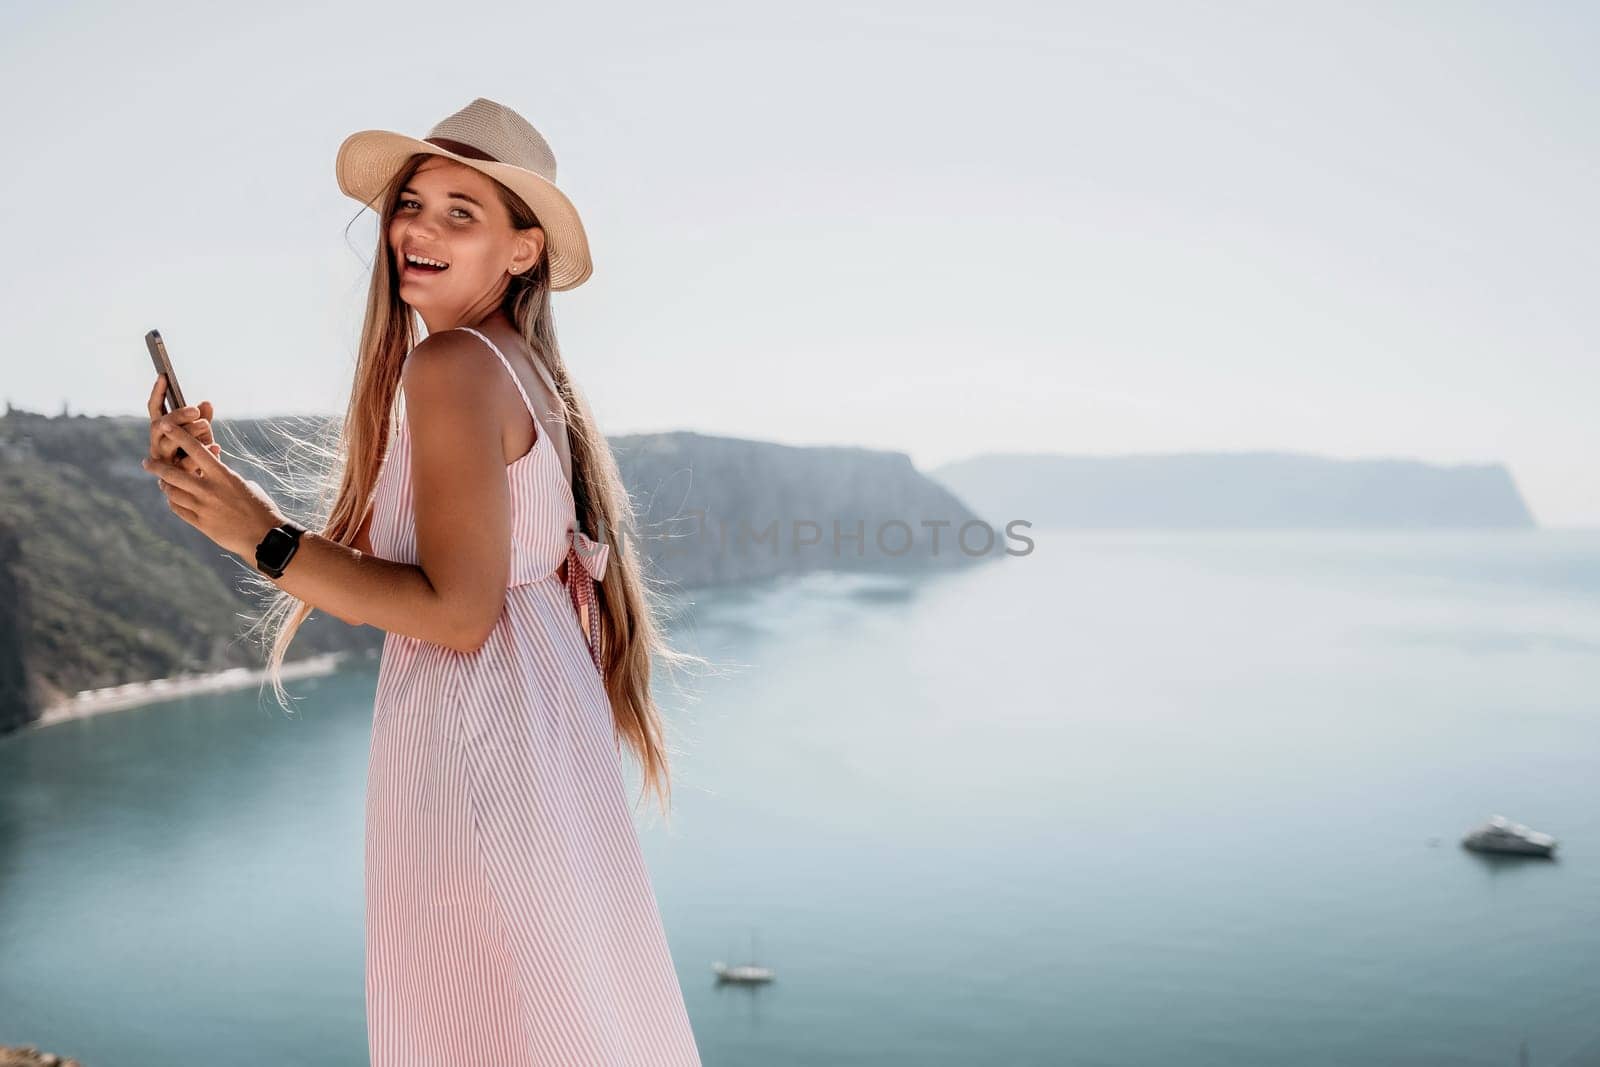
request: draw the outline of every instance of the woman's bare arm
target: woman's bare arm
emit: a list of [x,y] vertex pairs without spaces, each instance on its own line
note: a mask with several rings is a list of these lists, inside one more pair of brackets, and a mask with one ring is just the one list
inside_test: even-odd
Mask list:
[[[374,512],[370,510],[354,540],[354,547],[358,553],[368,556],[375,554],[370,537],[372,519]],[[364,625],[360,620],[343,616],[326,608],[320,608],[324,613],[331,615],[352,626]]]
[[505,372],[491,353],[467,334],[445,332],[430,336],[409,353],[402,375],[411,445],[411,471],[419,564],[415,565],[386,560],[308,532],[277,585],[308,604],[354,625],[367,624],[467,652],[478,649],[501,617],[510,570],[510,499],[499,411],[505,399]]

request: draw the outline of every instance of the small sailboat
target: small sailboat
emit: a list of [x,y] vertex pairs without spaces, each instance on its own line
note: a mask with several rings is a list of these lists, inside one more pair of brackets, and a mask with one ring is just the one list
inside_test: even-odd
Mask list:
[[1557,845],[1556,839],[1549,834],[1535,831],[1522,824],[1513,822],[1500,815],[1494,815],[1487,822],[1465,835],[1462,841],[1463,846],[1474,851],[1551,857]]
[[712,964],[713,971],[717,976],[718,983],[740,984],[751,985],[768,983],[774,980],[775,975],[772,969],[756,963],[755,936],[752,932],[752,948],[750,961],[742,964],[729,964],[719,960]]
[[773,981],[775,976],[772,969],[754,964],[731,965],[718,961],[713,963],[712,967],[720,982],[744,984],[759,984]]

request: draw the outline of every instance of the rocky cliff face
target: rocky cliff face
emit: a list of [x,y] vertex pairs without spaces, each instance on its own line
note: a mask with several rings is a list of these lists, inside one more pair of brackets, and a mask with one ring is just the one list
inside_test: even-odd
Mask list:
[[22,559],[20,537],[8,522],[0,521],[0,734],[12,729],[24,722],[28,710],[39,705],[39,694],[32,693],[27,674],[26,637],[32,624],[30,605],[25,597],[18,572]]
[[682,432],[620,436],[610,440],[640,521],[633,537],[661,575],[686,586],[720,584],[812,570],[917,569],[963,565],[999,551],[996,535],[950,491],[917,471],[906,454],[847,447],[801,447]]
[[[261,650],[239,637],[258,610],[244,584],[246,566],[175,516],[140,461],[148,449],[148,421],[141,417],[50,417],[13,409],[0,419],[0,731],[36,718],[46,698],[125,682],[261,664]],[[679,588],[742,581],[817,569],[902,569],[967,565],[982,557],[986,529],[952,493],[915,470],[906,455],[853,448],[801,448],[688,433],[618,437],[612,443],[640,520],[635,530],[609,533],[633,539],[653,576]],[[295,640],[294,659],[338,650],[371,655],[381,644],[383,633],[371,627],[350,627],[314,612]],[[279,462],[280,420],[240,420],[218,429],[225,450],[238,442],[271,462]],[[246,466],[241,471],[270,489],[285,511],[309,523],[316,508],[276,491],[270,473]],[[294,432],[312,436],[326,426],[321,420],[293,419]],[[966,551],[955,541],[964,524]]]

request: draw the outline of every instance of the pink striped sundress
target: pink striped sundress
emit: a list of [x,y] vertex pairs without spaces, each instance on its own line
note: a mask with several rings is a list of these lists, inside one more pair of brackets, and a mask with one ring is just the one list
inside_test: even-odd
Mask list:
[[[485,645],[469,654],[390,631],[384,641],[376,691],[367,782],[365,842],[365,988],[372,1067],[528,1067],[532,1065],[698,1065],[700,1060],[628,802],[611,708],[599,671],[596,627],[586,634],[575,605],[592,599],[593,579],[603,575],[610,550],[579,531],[571,487],[532,402],[506,356],[481,332],[463,327],[489,345],[511,376],[534,422],[537,439],[531,451],[506,466],[511,496],[511,570],[504,612]],[[377,556],[417,563],[408,435],[403,417],[379,474],[369,538]]]

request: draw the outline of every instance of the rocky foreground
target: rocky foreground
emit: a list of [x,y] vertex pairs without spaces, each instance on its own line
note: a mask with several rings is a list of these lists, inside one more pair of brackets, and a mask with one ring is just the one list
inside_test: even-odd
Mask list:
[[19,1047],[0,1046],[0,1067],[83,1067],[79,1060],[69,1058],[64,1058],[56,1054],[40,1052],[35,1046],[28,1045]]

